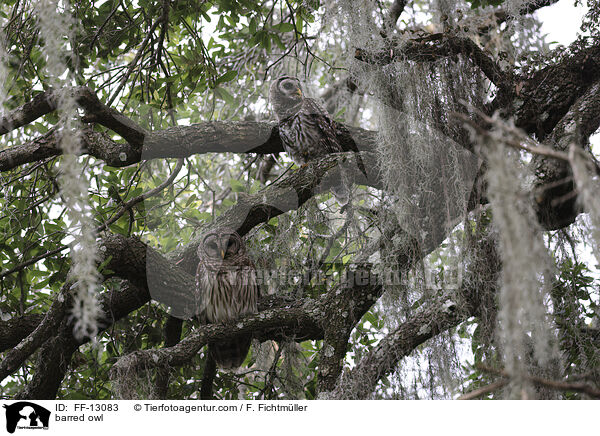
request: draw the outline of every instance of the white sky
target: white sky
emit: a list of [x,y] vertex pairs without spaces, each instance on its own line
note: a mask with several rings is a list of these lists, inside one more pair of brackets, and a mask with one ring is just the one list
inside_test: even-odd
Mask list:
[[554,5],[542,8],[537,11],[537,16],[542,23],[542,33],[548,34],[547,42],[557,42],[565,46],[574,41],[583,17],[587,10],[586,6],[574,6],[574,0],[560,0]]

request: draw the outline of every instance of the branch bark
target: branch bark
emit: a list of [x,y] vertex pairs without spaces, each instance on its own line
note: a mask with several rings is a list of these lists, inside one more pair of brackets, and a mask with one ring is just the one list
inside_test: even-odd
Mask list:
[[501,89],[508,89],[511,82],[511,76],[502,70],[490,55],[485,52],[471,38],[454,36],[443,33],[437,33],[428,36],[411,39],[388,52],[376,53],[369,53],[361,49],[356,50],[355,56],[358,60],[379,65],[385,65],[397,60],[409,60],[419,62],[430,62],[440,59],[455,56],[461,54],[470,59],[487,76],[489,80]]
[[405,322],[397,329],[384,337],[377,346],[368,353],[355,367],[342,377],[337,387],[325,397],[331,399],[365,399],[369,398],[381,378],[395,369],[400,359],[409,355],[415,348],[434,336],[456,326],[467,319],[472,315],[459,309],[454,297],[447,297],[430,305],[420,313],[415,315]]
[[[82,129],[82,152],[95,157],[114,167],[128,166],[143,159],[174,157],[187,157],[192,155],[213,152],[224,152],[270,154],[284,151],[279,136],[276,124],[265,122],[221,122],[217,121],[200,123],[191,126],[175,127],[150,133],[119,112],[101,103],[93,91],[85,87],[46,91],[38,95],[30,102],[12,111],[0,120],[0,134],[28,124],[38,118],[55,110],[59,99],[66,95],[74,96],[77,102],[85,111],[84,122],[100,124],[123,137],[128,143],[118,143],[105,134],[94,131],[90,126]],[[0,171],[7,171],[22,165],[62,154],[59,135],[55,127],[45,134],[27,143],[0,150]],[[372,150],[376,141],[376,133],[357,128],[348,127],[360,150]]]

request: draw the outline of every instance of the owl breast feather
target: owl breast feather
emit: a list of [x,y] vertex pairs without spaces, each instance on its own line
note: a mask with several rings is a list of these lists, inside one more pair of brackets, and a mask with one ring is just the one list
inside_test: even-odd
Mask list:
[[311,116],[304,116],[301,112],[293,117],[281,126],[280,131],[283,127],[282,141],[285,149],[296,163],[303,164],[309,161],[325,156],[330,152],[327,142],[329,138],[324,133],[321,125],[319,125],[317,117]]
[[249,313],[253,313],[257,311],[257,290],[256,277],[253,270],[242,270],[234,269],[209,272],[202,277],[202,285],[207,292],[206,318],[209,323],[227,322],[237,318],[241,315]]

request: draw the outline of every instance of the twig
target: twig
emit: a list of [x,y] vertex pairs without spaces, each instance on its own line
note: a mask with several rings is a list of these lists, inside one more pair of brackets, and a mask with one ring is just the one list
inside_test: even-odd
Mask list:
[[163,0],[162,8],[162,12],[160,20],[162,24],[157,45],[155,56],[154,66],[158,65],[161,60],[161,52],[162,54],[164,40],[168,29],[169,23],[169,4],[170,0]]
[[110,106],[114,100],[118,95],[121,91],[125,85],[129,77],[139,61],[153,33],[161,22],[160,20],[156,20],[153,24],[141,44],[133,60],[130,62],[127,70],[117,88],[113,94],[109,99],[106,106]]
[[[588,385],[581,383],[575,383],[546,379],[541,377],[524,374],[522,377],[532,382],[533,384],[543,386],[551,389],[563,391],[571,391],[583,393],[595,399],[600,399],[600,390]],[[508,379],[513,378],[507,371],[490,367],[482,364],[477,364],[476,368],[482,371],[500,376]]]
[[497,381],[462,395],[456,399],[459,400],[472,400],[489,393],[499,389],[507,385],[509,380],[503,379],[498,381]]
[[[551,148],[546,146],[534,144],[524,144],[516,140],[506,138],[502,138],[502,142],[511,147],[529,152],[535,154],[549,157],[569,162],[568,156],[566,153],[554,150]],[[492,133],[481,126],[465,114],[455,112],[451,112],[450,116],[467,124],[475,130],[477,134],[483,137],[492,137]],[[486,122],[500,127],[508,133],[510,133],[516,136],[520,136],[519,133],[514,130],[509,130],[496,120],[480,112],[477,114],[482,117]]]
[[0,279],[3,279],[5,277],[26,267],[36,263],[39,261],[58,253],[68,248],[70,245],[64,245],[54,249],[42,254],[37,256],[22,263],[17,265],[14,267],[1,273],[0,274]]
[[102,225],[96,228],[96,233],[106,229],[110,225],[117,221],[123,214],[142,201],[156,195],[170,185],[178,174],[183,165],[184,159],[179,158],[176,167],[167,180],[166,180],[158,186],[130,200],[122,205],[118,212]]
[[117,11],[120,4],[118,2],[117,4],[111,12],[95,34],[89,46],[90,50],[92,49],[97,39],[106,25]]

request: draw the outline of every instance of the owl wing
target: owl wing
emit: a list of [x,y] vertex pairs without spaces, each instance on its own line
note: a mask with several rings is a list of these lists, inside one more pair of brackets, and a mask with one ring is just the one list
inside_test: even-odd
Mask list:
[[208,282],[209,274],[203,261],[201,260],[198,264],[195,277],[195,289],[194,296],[195,304],[194,313],[202,324],[208,322],[206,315],[206,309],[208,305],[208,297],[207,287],[211,285]]
[[250,260],[248,259],[249,264],[241,267],[236,276],[236,286],[239,291],[238,312],[239,315],[255,313],[258,312],[258,300],[260,296],[260,287],[258,284],[256,270]]
[[313,99],[309,98],[305,98],[302,105],[301,112],[304,118],[303,122],[305,123],[307,127],[318,133],[318,145],[322,152],[329,153],[335,153],[344,151],[338,140],[336,133],[335,122],[321,105],[320,105]]
[[329,153],[343,152],[344,151],[354,152],[357,165],[360,171],[367,177],[367,172],[361,157],[357,146],[348,129],[343,125],[333,120],[326,110],[316,101],[310,98],[306,98],[303,102],[303,109],[310,114],[316,127],[320,129],[322,133],[321,146]]

